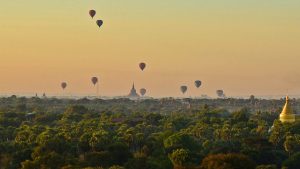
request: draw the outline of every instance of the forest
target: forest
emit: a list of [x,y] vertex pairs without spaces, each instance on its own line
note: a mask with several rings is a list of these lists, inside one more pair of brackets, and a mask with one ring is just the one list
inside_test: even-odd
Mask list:
[[[272,100],[259,99],[252,96],[247,99],[236,99],[232,98],[220,99],[165,98],[157,99],[146,99],[132,100],[123,98],[106,100],[100,99],[73,99],[41,98],[35,97],[29,98],[13,96],[0,99],[0,169],[282,169],[299,169],[300,163],[300,122],[290,123],[281,123],[278,118],[284,103],[284,99]],[[300,104],[300,100],[294,98],[291,103],[296,113]]]

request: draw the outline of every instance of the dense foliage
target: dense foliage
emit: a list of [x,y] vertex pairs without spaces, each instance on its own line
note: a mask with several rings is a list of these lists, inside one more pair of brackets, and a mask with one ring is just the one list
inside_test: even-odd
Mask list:
[[[141,100],[134,101],[126,99],[103,100],[97,99],[93,100],[83,99],[78,100],[37,98],[19,98],[14,96],[0,99],[0,169],[91,169],[95,168],[114,169],[212,169],[254,169],[281,168],[296,169],[300,164],[300,123],[288,124],[283,124],[277,119],[284,100],[232,99],[199,100],[195,99],[174,99],[170,98]],[[293,100],[293,106],[297,107],[299,101]]]

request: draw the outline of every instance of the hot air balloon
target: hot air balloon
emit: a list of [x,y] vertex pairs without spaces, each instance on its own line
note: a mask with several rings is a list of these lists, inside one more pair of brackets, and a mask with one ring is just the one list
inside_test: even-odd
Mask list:
[[146,65],[146,63],[142,62],[139,64],[140,69],[143,71],[145,69]]
[[[99,91],[98,78],[99,77],[92,77],[91,80],[92,83],[96,88],[96,95],[98,95]],[[96,85],[97,85],[98,86],[96,86]]]
[[218,96],[219,97],[224,97],[225,95],[224,96],[224,91],[222,90],[217,90],[216,93]]
[[96,15],[96,11],[95,10],[91,10],[90,9],[89,14],[92,18]]
[[101,20],[97,20],[96,22],[99,27],[99,28],[103,25],[103,21]]
[[95,85],[98,83],[98,78],[96,77],[92,77],[91,80],[94,86]]
[[65,82],[63,82],[62,81],[61,86],[64,91],[67,86],[67,83]]
[[143,89],[140,89],[140,93],[143,97],[146,93],[148,91],[144,88],[141,88]]
[[199,80],[197,80],[194,82],[196,87],[199,88],[201,85],[203,83]]
[[188,88],[187,86],[181,86],[180,89],[183,94],[185,94]]

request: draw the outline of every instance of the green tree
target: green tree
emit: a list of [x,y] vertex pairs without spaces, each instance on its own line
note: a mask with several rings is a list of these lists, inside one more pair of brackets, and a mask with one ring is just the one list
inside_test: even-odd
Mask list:
[[89,143],[90,147],[94,150],[92,151],[100,151],[104,150],[106,146],[110,143],[109,133],[103,130],[99,130],[101,131],[97,131],[93,133],[89,141]]
[[180,167],[184,167],[188,164],[189,158],[189,154],[188,150],[184,149],[178,149],[174,150],[170,155],[169,153],[169,157],[175,167],[177,166]]
[[116,165],[112,166],[108,169],[126,169],[124,167]]
[[234,122],[247,122],[249,120],[250,116],[250,114],[246,108],[241,109],[240,111],[234,112],[231,114],[232,118]]
[[188,149],[190,151],[195,151],[199,150],[200,145],[198,143],[194,138],[187,134],[183,133],[175,133],[164,140],[164,146],[167,150],[171,152],[175,149],[183,148],[184,149]]
[[260,165],[255,168],[257,169],[277,169],[277,166],[275,165]]
[[299,150],[300,149],[300,145],[298,141],[295,137],[295,136],[292,135],[288,135],[285,140],[284,143],[285,152],[286,150],[289,154],[290,155],[295,152]]
[[76,105],[68,107],[66,111],[64,113],[62,119],[65,120],[75,122],[79,122],[82,118],[82,116],[88,112],[88,109],[86,107],[78,105]]
[[108,146],[108,151],[111,153],[113,164],[120,165],[122,165],[128,161],[128,159],[132,156],[129,150],[128,146],[122,143],[115,143]]
[[300,163],[300,152],[299,152],[297,153],[296,153],[291,156],[286,160],[283,162],[283,167],[287,167],[289,169],[299,169]]
[[112,157],[110,153],[107,151],[102,151],[100,152],[95,152],[87,153],[85,156],[85,161],[87,162],[88,166],[93,167],[103,167],[105,168],[110,166],[113,165]]
[[277,148],[278,147],[283,144],[285,133],[284,127],[282,123],[278,120],[275,120],[272,128],[271,134],[269,138],[269,141],[274,144]]
[[214,155],[210,155],[203,159],[202,163],[201,164],[201,169],[255,169],[255,163],[248,157],[242,154],[218,154]]

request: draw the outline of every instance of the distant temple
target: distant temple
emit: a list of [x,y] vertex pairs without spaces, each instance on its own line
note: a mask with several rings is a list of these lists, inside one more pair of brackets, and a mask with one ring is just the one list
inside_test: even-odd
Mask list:
[[280,115],[280,118],[279,118],[281,122],[286,123],[292,123],[300,119],[299,117],[300,117],[299,115],[295,114],[290,104],[290,101],[288,95],[286,98],[286,102]]
[[136,98],[140,97],[140,96],[136,91],[134,84],[134,82],[131,90],[128,96],[130,98]]

